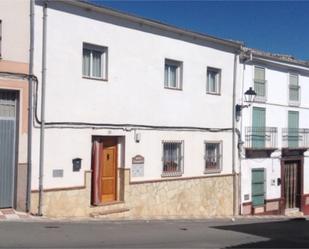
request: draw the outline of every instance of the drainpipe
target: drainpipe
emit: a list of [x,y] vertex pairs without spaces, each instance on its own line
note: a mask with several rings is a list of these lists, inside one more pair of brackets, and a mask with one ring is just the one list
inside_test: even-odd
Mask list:
[[45,1],[43,8],[43,27],[42,48],[42,75],[41,96],[41,117],[40,138],[40,144],[39,165],[39,190],[38,211],[38,215],[42,217],[43,195],[43,186],[44,164],[44,146],[45,124],[45,103],[46,71],[46,47],[47,25],[47,4]]
[[237,65],[238,53],[235,53],[234,58],[234,63],[233,82],[233,86],[232,115],[232,165],[233,185],[233,216],[239,215],[238,214],[238,185],[236,167],[236,158],[235,154],[236,150],[235,145],[236,141],[235,137],[236,129],[236,115],[235,111],[236,101],[236,93],[237,73]]
[[[243,58],[243,63],[242,76],[241,95],[242,96],[241,101],[241,105],[245,104],[244,103],[244,98],[243,100],[244,92],[244,88],[245,80],[244,82],[245,76],[246,64],[247,62],[251,62],[252,60],[253,54],[252,56],[252,51],[249,51],[249,57],[247,57]],[[238,145],[238,149],[239,167],[239,186],[241,186],[242,172],[242,164],[241,149],[241,145]],[[241,117],[240,122],[239,141],[241,141],[243,132],[243,117],[242,119]],[[240,187],[239,192],[239,196],[238,200],[240,204],[241,203],[242,193]],[[240,209],[240,213],[244,212],[243,211],[243,207],[241,204]]]
[[29,60],[29,72],[30,78],[29,76],[28,103],[28,135],[27,142],[28,140],[27,147],[27,181],[26,208],[26,212],[29,212],[31,208],[31,185],[32,163],[32,131],[33,109],[33,84],[32,80],[33,70],[33,64],[34,42],[34,0],[30,0],[30,39]]

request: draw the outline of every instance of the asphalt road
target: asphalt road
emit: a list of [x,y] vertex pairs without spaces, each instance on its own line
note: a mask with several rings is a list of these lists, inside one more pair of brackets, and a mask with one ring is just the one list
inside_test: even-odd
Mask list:
[[48,222],[41,221],[37,222],[0,222],[0,248],[302,248],[309,248],[309,223],[306,219],[286,220],[265,220],[241,219],[234,222],[227,220],[172,221],[121,221],[117,222],[97,221],[76,221],[62,222],[58,221]]

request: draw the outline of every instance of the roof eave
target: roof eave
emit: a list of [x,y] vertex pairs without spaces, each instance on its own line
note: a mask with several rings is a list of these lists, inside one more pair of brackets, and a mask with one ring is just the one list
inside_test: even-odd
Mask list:
[[231,41],[200,33],[187,30],[170,25],[156,21],[140,17],[130,14],[124,13],[120,11],[96,5],[97,4],[90,3],[84,0],[58,0],[58,1],[75,6],[89,10],[97,11],[97,12],[112,16],[130,21],[140,24],[146,25],[166,31],[188,36],[192,38],[199,39],[209,42],[226,46],[234,49],[240,51],[245,44],[241,42]]

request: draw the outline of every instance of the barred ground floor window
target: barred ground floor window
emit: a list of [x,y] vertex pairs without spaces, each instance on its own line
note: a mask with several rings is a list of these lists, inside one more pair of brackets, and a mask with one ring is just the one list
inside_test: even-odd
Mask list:
[[183,173],[183,141],[163,141],[163,170],[162,175],[165,176],[171,176],[182,175]]

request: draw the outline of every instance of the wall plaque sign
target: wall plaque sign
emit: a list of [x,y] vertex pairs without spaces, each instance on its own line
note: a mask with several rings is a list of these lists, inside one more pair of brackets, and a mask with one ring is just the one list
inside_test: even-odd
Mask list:
[[136,156],[132,158],[132,176],[135,177],[143,177],[144,175],[144,157],[140,155],[136,155]]

